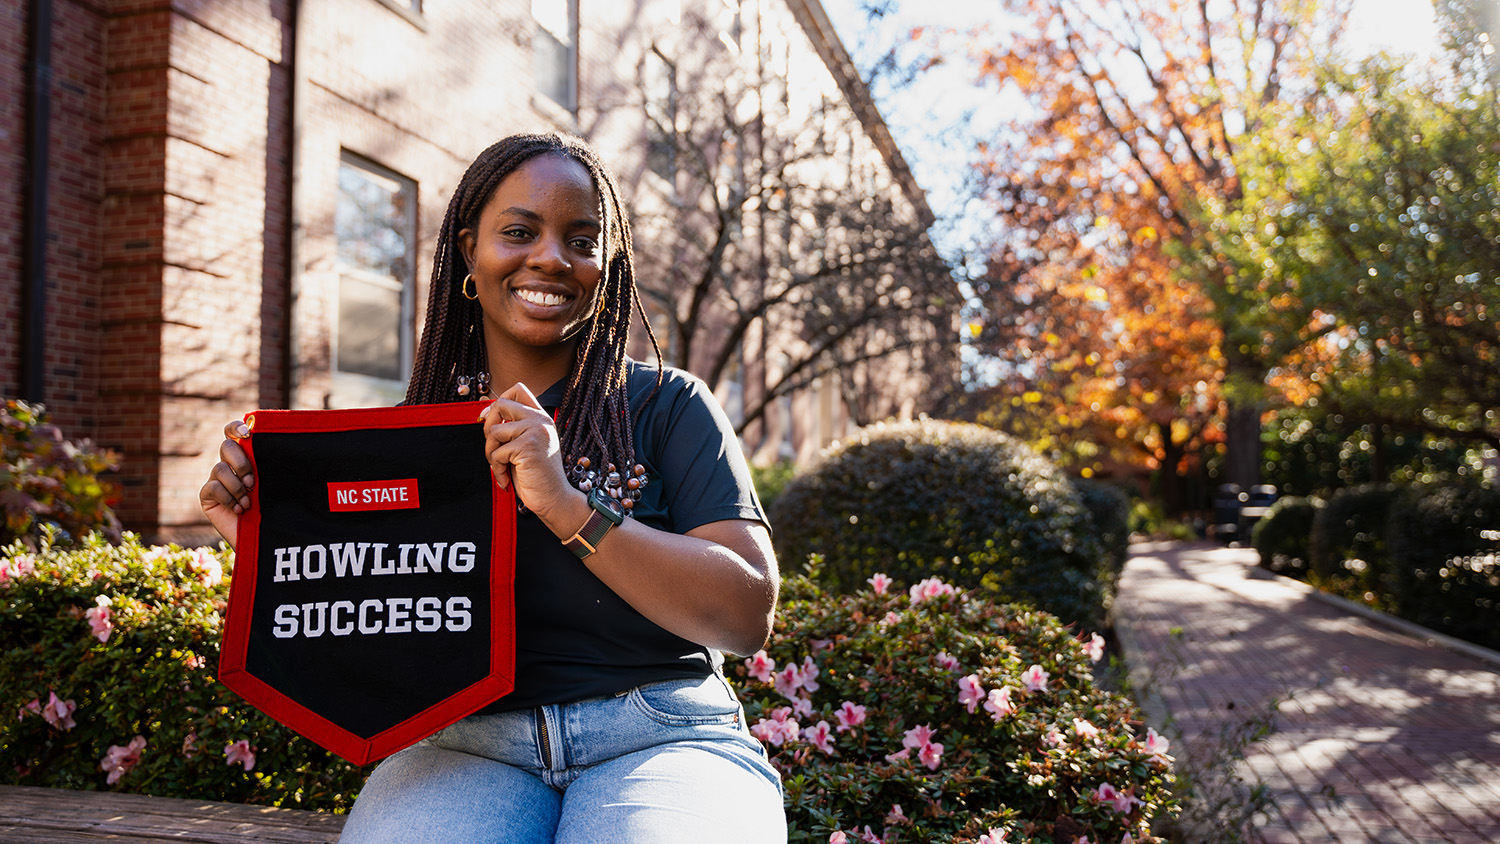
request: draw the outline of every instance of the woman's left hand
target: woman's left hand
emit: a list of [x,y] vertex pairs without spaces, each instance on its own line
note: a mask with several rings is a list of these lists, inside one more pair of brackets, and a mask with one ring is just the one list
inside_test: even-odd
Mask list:
[[570,490],[562,464],[560,444],[554,422],[525,384],[518,381],[498,397],[482,414],[486,435],[486,459],[498,484],[503,488],[513,483],[517,498],[531,510],[546,510]]

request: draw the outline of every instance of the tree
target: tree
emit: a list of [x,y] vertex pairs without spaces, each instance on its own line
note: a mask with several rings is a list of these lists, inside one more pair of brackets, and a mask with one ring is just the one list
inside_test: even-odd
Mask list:
[[[1343,6],[1280,0],[1117,2],[1102,0],[1008,0],[1006,6],[1018,19],[1017,31],[973,45],[984,75],[1027,102],[1007,133],[979,151],[987,189],[1010,235],[995,245],[989,272],[978,287],[990,314],[982,345],[1025,376],[1098,355],[1102,378],[1113,372],[1117,389],[1100,394],[1099,407],[1153,422],[1137,429],[1137,443],[1153,428],[1164,460],[1173,444],[1202,443],[1210,426],[1224,425],[1226,478],[1247,487],[1257,481],[1264,382],[1273,364],[1256,334],[1246,332],[1240,316],[1253,303],[1205,208],[1235,207],[1242,199],[1238,140],[1278,104],[1308,96],[1311,60],[1335,42],[1345,14]],[[1040,325],[1079,325],[1069,335],[1051,330],[1062,342],[1037,343]],[[1100,291],[1076,296],[1069,291],[1085,281]],[[1221,409],[1222,422],[1204,417]]]
[[654,51],[643,69],[641,89],[648,121],[648,166],[658,177],[645,180],[634,214],[649,246],[641,249],[642,292],[664,320],[667,359],[692,370],[715,388],[738,377],[742,346],[758,335],[767,360],[764,390],[747,391],[739,428],[759,420],[774,402],[836,371],[852,418],[861,425],[892,412],[869,398],[878,388],[860,392],[897,355],[908,357],[933,376],[933,400],[953,388],[940,375],[956,367],[958,292],[954,277],[927,237],[931,216],[924,204],[915,204],[885,172],[878,153],[854,128],[862,125],[845,98],[801,103],[774,61],[748,68],[739,53],[724,49],[711,23],[684,11],[683,34],[673,50]]
[[1383,57],[1350,70],[1328,69],[1325,107],[1291,113],[1252,136],[1244,161],[1247,201],[1226,222],[1243,265],[1274,268],[1255,287],[1259,306],[1247,313],[1252,327],[1287,347],[1282,377],[1299,379],[1306,390],[1299,403],[1322,407],[1364,425],[1500,447],[1500,213],[1500,101],[1482,79],[1447,80],[1403,70]]

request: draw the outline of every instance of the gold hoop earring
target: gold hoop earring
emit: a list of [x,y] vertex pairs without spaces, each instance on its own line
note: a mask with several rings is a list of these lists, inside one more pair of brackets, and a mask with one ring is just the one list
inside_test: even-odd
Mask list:
[[473,295],[468,292],[469,284],[472,280],[472,274],[466,274],[462,284],[461,291],[464,296],[471,301],[478,299],[477,288],[477,283],[475,286],[475,291]]

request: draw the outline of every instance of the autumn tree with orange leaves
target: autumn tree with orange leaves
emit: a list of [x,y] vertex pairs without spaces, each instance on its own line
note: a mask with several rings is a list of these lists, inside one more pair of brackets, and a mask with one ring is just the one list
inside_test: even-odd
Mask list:
[[999,360],[1009,386],[1045,396],[1048,416],[1075,421],[1104,451],[1141,452],[1161,471],[1164,497],[1173,505],[1177,478],[1206,446],[1223,438],[1226,448],[1222,477],[1246,487],[1257,482],[1264,383],[1275,361],[1266,359],[1264,339],[1237,319],[1253,302],[1254,286],[1224,248],[1205,208],[1233,207],[1242,197],[1235,142],[1274,106],[1315,93],[1310,67],[1335,44],[1348,10],[1343,5],[1281,0],[1005,0],[1017,26],[1011,32],[976,34],[974,50],[985,77],[1026,102],[1005,132],[979,149],[984,193],[999,212],[1003,231],[975,288],[987,313],[978,345]]

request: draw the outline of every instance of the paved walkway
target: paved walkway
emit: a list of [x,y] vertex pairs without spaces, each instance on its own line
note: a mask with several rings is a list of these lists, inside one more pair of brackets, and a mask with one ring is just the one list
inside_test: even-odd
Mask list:
[[1225,758],[1225,744],[1217,738],[1259,717],[1274,723],[1268,739],[1247,746],[1241,774],[1250,782],[1265,783],[1275,807],[1257,821],[1256,835],[1267,844],[1378,842],[1382,844],[1493,844],[1500,841],[1500,666],[1325,603],[1303,585],[1257,570],[1255,551],[1202,545],[1135,545],[1121,581],[1115,627],[1133,671],[1145,671],[1180,736],[1173,755]]

